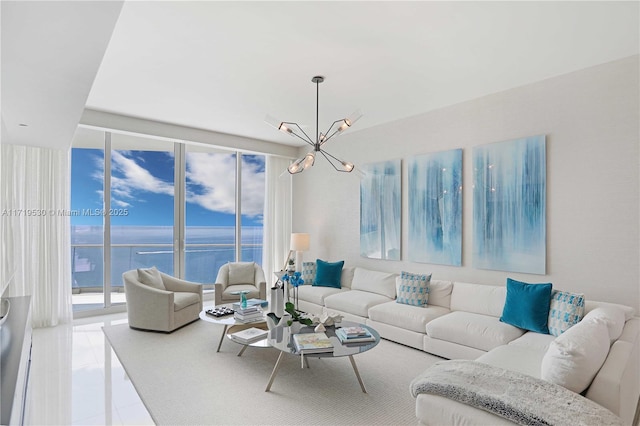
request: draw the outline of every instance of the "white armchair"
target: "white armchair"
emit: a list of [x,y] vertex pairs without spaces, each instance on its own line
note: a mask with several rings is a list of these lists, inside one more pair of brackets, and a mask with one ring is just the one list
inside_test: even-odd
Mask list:
[[235,292],[244,291],[248,291],[247,298],[257,298],[266,300],[266,281],[264,273],[261,267],[254,262],[231,262],[220,267],[216,280],[215,287],[215,306],[240,300],[240,296]]
[[199,314],[203,308],[203,290],[201,284],[181,280],[158,271],[155,267],[148,269],[140,269],[128,271],[123,274],[123,279],[127,304],[128,322],[130,327],[136,329],[170,332],[189,323],[199,319]]

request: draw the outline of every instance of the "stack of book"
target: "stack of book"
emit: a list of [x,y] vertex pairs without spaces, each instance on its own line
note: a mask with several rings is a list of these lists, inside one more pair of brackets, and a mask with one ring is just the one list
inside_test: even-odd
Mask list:
[[248,344],[264,339],[268,335],[268,330],[259,329],[259,328],[252,327],[235,333],[231,334],[231,337],[239,342],[244,344]]
[[336,330],[336,335],[341,343],[346,344],[353,343],[374,342],[375,338],[366,328],[358,326],[353,327],[343,327]]
[[234,318],[236,322],[247,323],[258,321],[263,319],[263,315],[262,310],[257,306],[259,305],[247,306],[246,308],[242,308],[239,303],[233,303],[234,314]]
[[324,332],[318,333],[301,333],[292,335],[295,346],[296,352],[303,355],[317,353],[322,353],[333,352],[334,348],[333,345],[328,337]]

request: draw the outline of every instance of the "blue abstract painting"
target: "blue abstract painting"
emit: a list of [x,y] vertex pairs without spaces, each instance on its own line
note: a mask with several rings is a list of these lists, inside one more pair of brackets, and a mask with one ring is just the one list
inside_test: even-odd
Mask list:
[[409,247],[409,261],[460,266],[462,246],[462,149],[452,150],[415,156],[409,159],[408,168]]
[[545,136],[541,135],[481,146],[473,148],[473,210],[474,214],[473,235],[473,262],[475,268],[539,274],[546,274],[546,151]]
[[401,246],[401,159],[393,160],[364,165],[361,170],[365,173],[360,185],[360,251],[362,256],[369,258],[392,260],[400,260]]

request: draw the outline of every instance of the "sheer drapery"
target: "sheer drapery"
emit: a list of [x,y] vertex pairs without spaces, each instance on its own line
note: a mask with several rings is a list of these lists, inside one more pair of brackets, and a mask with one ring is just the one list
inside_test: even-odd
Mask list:
[[289,252],[289,245],[292,226],[292,179],[289,173],[283,173],[290,164],[290,159],[267,156],[265,170],[266,171],[264,221],[263,227],[264,231],[263,260],[262,264],[269,288],[275,281],[274,272],[281,269]]
[[34,327],[52,326],[69,321],[72,316],[71,286],[70,237],[70,164],[69,151],[7,144],[2,144],[0,184],[2,244],[4,252],[2,268],[7,275],[13,274],[6,291],[7,296],[32,295],[32,323]]

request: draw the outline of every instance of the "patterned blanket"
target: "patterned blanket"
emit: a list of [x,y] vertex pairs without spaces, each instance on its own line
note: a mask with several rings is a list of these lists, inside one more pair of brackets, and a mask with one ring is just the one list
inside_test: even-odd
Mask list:
[[607,409],[584,397],[558,385],[520,373],[473,361],[459,360],[437,362],[411,383],[411,393],[416,398],[420,392],[442,396],[500,416],[520,425],[623,425],[622,420]]

